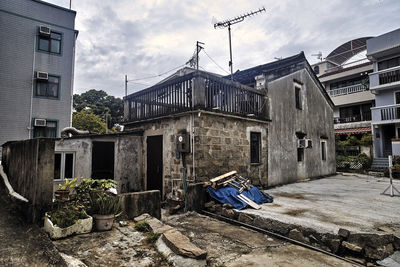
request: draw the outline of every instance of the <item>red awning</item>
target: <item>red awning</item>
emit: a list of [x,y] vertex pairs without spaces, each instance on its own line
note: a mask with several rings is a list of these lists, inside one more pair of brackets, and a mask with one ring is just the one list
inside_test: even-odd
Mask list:
[[357,128],[343,129],[339,129],[335,130],[335,134],[341,135],[344,134],[359,134],[371,132],[371,127],[364,127],[362,128]]

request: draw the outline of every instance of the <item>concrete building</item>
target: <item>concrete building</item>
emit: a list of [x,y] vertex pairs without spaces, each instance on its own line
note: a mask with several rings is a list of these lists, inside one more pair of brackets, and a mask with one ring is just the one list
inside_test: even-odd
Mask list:
[[371,108],[375,105],[374,96],[369,89],[369,81],[368,74],[373,71],[372,63],[365,57],[366,47],[366,41],[372,37],[363,37],[346,42],[335,49],[321,62],[312,65],[314,71],[330,96],[335,105],[334,110],[334,122],[335,134],[345,138],[348,134],[355,135],[360,139],[362,135],[371,133]]
[[370,90],[375,96],[375,102],[376,106],[372,108],[372,127],[374,139],[374,156],[377,158],[387,157],[389,155],[400,155],[400,142],[398,141],[400,137],[400,29],[398,29],[367,40],[367,56],[373,63],[373,72],[369,75],[370,79]]
[[74,29],[74,25],[76,12],[48,3],[36,0],[1,0],[0,5],[0,113],[0,144],[13,140],[18,140],[39,137],[59,137],[61,129],[71,125],[75,44],[78,32]]

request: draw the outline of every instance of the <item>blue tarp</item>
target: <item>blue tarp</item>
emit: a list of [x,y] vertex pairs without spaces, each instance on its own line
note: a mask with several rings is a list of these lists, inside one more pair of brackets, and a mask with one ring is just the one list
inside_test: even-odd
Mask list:
[[[223,204],[231,204],[234,208],[239,210],[244,208],[248,205],[238,198],[239,192],[236,188],[229,186],[223,187],[217,190],[214,189],[208,185],[207,189],[211,197],[216,200]],[[260,191],[256,186],[252,186],[249,191],[245,190],[240,194],[242,194],[254,202],[258,204],[269,203],[273,202],[273,197],[268,194],[263,193],[272,198],[269,199],[264,195]]]

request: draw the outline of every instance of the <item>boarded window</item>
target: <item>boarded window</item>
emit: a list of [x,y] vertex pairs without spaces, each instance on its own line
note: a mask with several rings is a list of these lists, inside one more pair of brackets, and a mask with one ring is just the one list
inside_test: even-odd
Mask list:
[[250,135],[250,140],[251,158],[251,163],[260,163],[260,156],[261,138],[261,133],[257,132],[251,132]]
[[297,160],[298,162],[302,162],[304,159],[304,148],[297,148]]

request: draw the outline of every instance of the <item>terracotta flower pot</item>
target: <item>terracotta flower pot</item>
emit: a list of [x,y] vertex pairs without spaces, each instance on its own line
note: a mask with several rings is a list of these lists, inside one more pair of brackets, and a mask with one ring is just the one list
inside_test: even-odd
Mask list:
[[61,201],[68,200],[69,198],[70,190],[66,189],[59,189],[54,191],[55,197],[56,199]]
[[96,229],[99,231],[104,231],[111,230],[112,228],[115,216],[113,214],[111,215],[104,215],[94,214],[93,216],[95,220]]

